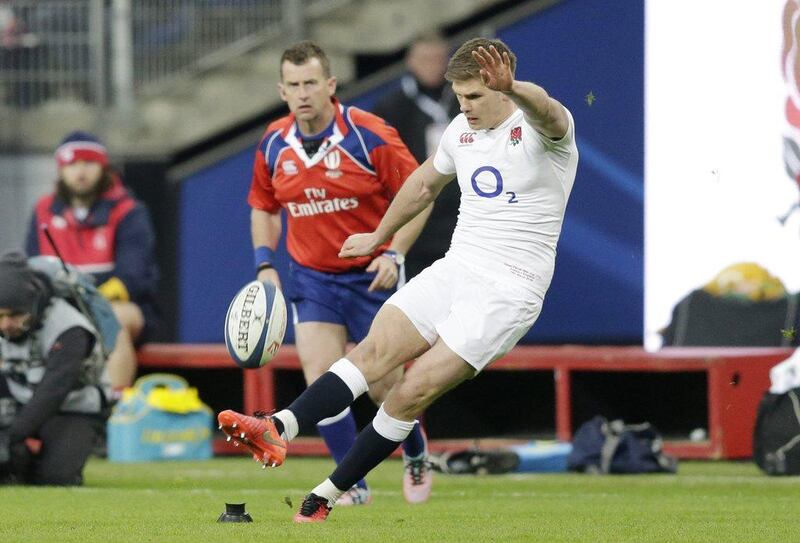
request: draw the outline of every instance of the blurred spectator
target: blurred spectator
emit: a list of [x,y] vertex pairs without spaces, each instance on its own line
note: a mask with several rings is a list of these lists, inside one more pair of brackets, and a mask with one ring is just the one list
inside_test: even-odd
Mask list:
[[0,82],[4,82],[4,96],[0,97],[1,100],[13,105],[25,105],[30,98],[30,83],[24,84],[21,78],[22,72],[30,67],[31,63],[30,51],[38,45],[40,41],[36,35],[27,31],[25,24],[6,0],[0,0]]
[[27,238],[26,250],[30,256],[57,254],[41,228],[46,225],[65,261],[83,272],[93,276],[101,294],[110,301],[122,328],[108,365],[112,384],[116,389],[132,385],[136,371],[135,346],[153,333],[158,318],[155,300],[158,276],[154,253],[155,239],[152,224],[146,207],[131,196],[116,173],[109,167],[106,149],[94,135],[80,131],[71,133],[62,141],[55,154],[59,176],[55,191],[41,198],[35,206]]
[[18,40],[19,26],[16,16],[12,8],[9,6],[7,1],[0,0],[0,44],[3,48],[8,49],[16,46]]
[[[439,34],[425,34],[416,38],[410,46],[405,60],[408,72],[401,80],[401,88],[380,101],[372,111],[395,127],[413,155],[421,163],[434,153],[444,130],[452,119],[459,113],[458,103],[444,76],[449,56],[449,49],[446,41]],[[435,201],[434,210],[420,236],[405,259],[407,278],[413,277],[436,260],[443,257],[448,248],[457,219],[460,197],[459,183],[448,183]]]
[[84,315],[64,299],[56,295],[47,276],[34,271],[21,253],[11,253],[0,258],[0,483],[14,483],[56,485],[78,485],[82,483],[82,470],[97,438],[101,434],[107,416],[110,390],[104,369],[106,361],[99,339],[99,333]]
[[33,47],[39,43],[39,39],[35,34],[28,32],[22,20],[18,17],[9,1],[5,0],[0,0],[0,47],[7,49],[13,49],[25,47]]

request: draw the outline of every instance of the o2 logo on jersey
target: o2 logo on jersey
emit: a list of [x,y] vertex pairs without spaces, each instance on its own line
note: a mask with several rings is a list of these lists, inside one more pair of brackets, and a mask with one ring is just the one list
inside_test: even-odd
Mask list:
[[474,132],[466,132],[461,134],[459,138],[459,142],[460,146],[467,145],[474,143],[474,139],[477,134]]
[[[475,170],[471,177],[471,183],[474,190],[479,196],[486,198],[493,198],[497,196],[502,192],[503,186],[503,179],[499,171],[493,167],[489,166],[482,166]],[[478,176],[484,172],[488,172],[494,176],[495,187],[493,191],[489,192],[482,190],[478,183]],[[484,175],[485,179],[488,176]]]
[[[482,166],[475,170],[471,177],[471,184],[474,190],[477,195],[486,198],[494,198],[500,195],[503,191],[503,180],[502,176],[498,170],[491,166]],[[494,189],[490,192],[484,191],[478,184],[478,176],[484,173],[491,174],[494,178]],[[515,192],[511,191],[507,191],[505,194],[509,196],[508,203],[518,203]],[[484,175],[481,179],[485,179],[489,175]]]

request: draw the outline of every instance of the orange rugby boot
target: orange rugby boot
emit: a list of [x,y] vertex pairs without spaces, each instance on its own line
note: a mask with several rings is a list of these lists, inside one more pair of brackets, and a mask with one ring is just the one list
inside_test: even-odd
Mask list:
[[280,466],[285,460],[287,448],[286,442],[280,435],[271,417],[264,412],[257,412],[252,416],[243,415],[232,410],[225,410],[218,414],[219,427],[228,437],[228,441],[233,441],[235,445],[241,444],[249,449],[253,454],[254,460],[262,464],[263,468]]

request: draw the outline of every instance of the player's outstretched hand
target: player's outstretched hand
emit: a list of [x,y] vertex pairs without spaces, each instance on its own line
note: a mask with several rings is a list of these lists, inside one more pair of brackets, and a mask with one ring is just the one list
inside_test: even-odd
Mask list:
[[501,55],[494,46],[490,46],[488,50],[481,46],[476,50],[472,51],[472,55],[481,68],[480,75],[483,83],[488,89],[504,92],[510,91],[514,80],[509,56],[506,51]]
[[381,243],[373,233],[353,234],[345,240],[341,248],[338,256],[341,258],[353,258],[361,256],[372,255]]

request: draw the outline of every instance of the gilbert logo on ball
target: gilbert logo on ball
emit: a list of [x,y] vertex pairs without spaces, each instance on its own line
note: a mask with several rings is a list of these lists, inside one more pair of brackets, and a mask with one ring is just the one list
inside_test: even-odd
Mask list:
[[258,368],[269,362],[277,353],[285,334],[287,319],[287,310],[284,298],[280,290],[270,282],[253,281],[244,286],[236,295],[229,306],[225,321],[225,339],[228,352],[238,366],[248,369]]

